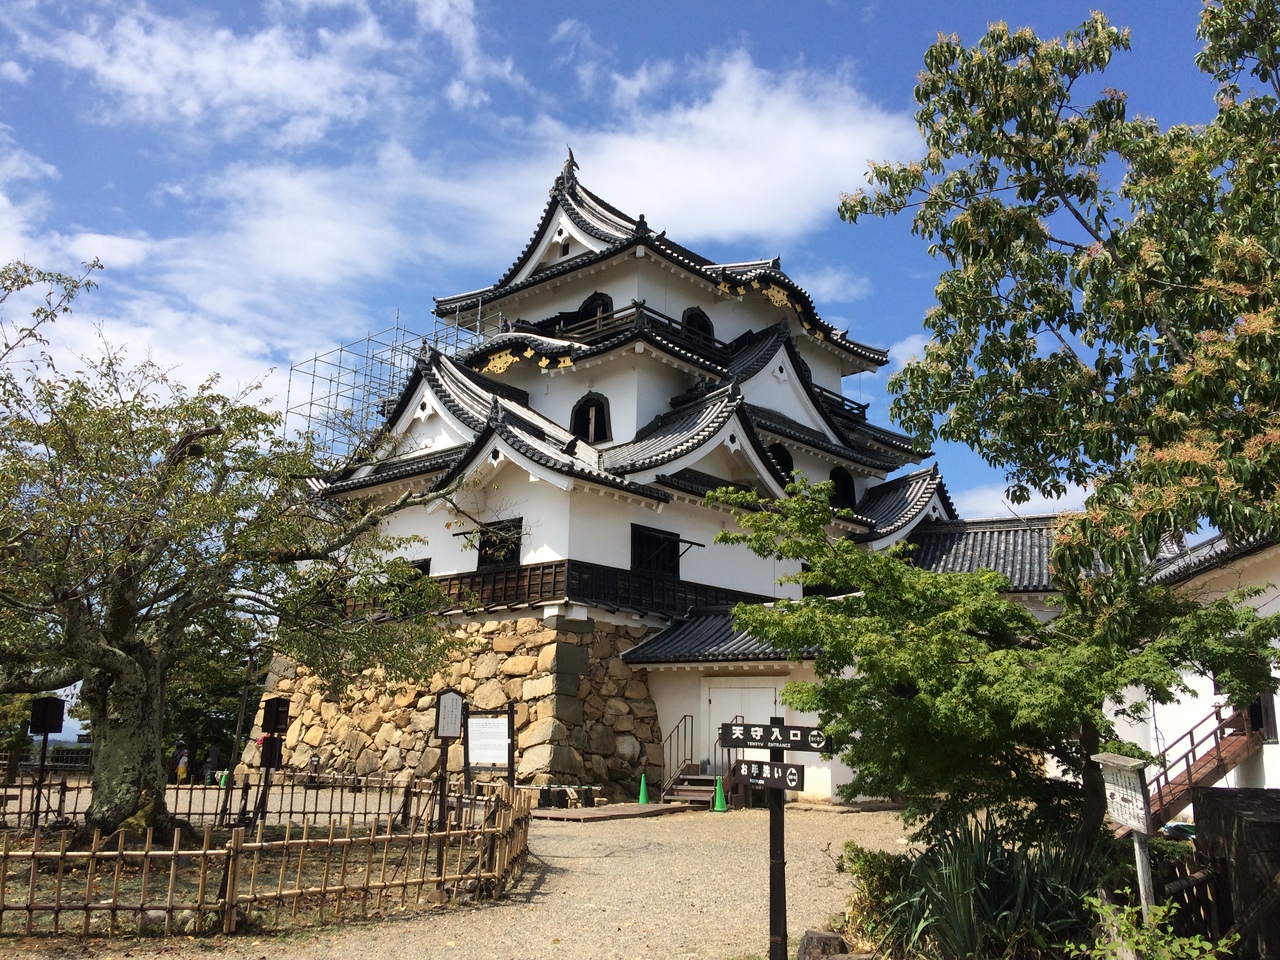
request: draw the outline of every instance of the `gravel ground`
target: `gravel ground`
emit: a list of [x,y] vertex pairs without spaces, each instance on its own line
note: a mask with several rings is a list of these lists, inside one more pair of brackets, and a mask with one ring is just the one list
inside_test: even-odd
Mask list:
[[[280,960],[343,958],[483,960],[601,960],[619,958],[724,960],[768,956],[768,816],[765,810],[744,810],[721,815],[693,812],[651,818],[583,823],[535,821],[531,831],[530,856],[522,877],[502,901],[477,905],[463,904],[398,919],[313,929],[281,937],[182,938],[113,940],[40,939],[0,941],[0,953],[33,957],[89,957],[111,960],[162,955],[179,960],[216,957]],[[808,928],[821,928],[842,909],[848,889],[848,876],[836,873],[832,861],[847,839],[856,839],[865,846],[900,852],[907,845],[898,815],[888,812],[857,813],[792,805],[786,811],[788,931],[793,942]]]

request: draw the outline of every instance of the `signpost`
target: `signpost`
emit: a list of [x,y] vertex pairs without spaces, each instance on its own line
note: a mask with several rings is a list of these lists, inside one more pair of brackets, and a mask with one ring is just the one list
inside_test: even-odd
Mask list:
[[784,790],[801,790],[804,786],[804,767],[800,765],[782,763],[741,760],[734,764],[734,771],[737,777],[753,785]]
[[456,690],[446,689],[437,694],[435,735],[441,742],[441,753],[437,782],[438,824],[439,836],[437,843],[437,869],[440,876],[444,877],[445,837],[448,827],[448,806],[447,802],[449,753],[451,742],[462,736],[464,696]]
[[1101,765],[1106,788],[1109,815],[1114,821],[1130,828],[1133,834],[1139,887],[1144,923],[1149,922],[1151,909],[1154,904],[1152,876],[1147,838],[1151,830],[1149,797],[1145,777],[1145,761],[1109,753],[1100,753],[1090,758]]
[[772,722],[768,724],[725,723],[721,725],[721,744],[728,748],[759,749],[781,749],[819,752],[830,750],[830,739],[817,727],[795,726]]
[[722,723],[720,741],[723,746],[736,749],[770,749],[769,761],[739,760],[733,766],[735,775],[751,784],[768,788],[770,864],[769,960],[787,960],[783,799],[785,790],[799,790],[804,788],[804,766],[784,762],[786,751],[826,752],[831,750],[830,739],[819,728],[787,725],[781,717],[772,717],[768,724],[750,723]]

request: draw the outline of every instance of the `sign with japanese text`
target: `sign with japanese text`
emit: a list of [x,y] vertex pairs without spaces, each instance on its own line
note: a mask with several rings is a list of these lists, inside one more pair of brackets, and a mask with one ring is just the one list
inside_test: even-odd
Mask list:
[[473,764],[505,766],[509,761],[509,737],[508,720],[505,716],[497,717],[481,717],[469,716],[467,723],[467,734],[469,757]]
[[790,790],[802,790],[804,786],[804,767],[800,765],[765,761],[740,760],[734,764],[734,772],[736,776],[754,785]]
[[1144,834],[1149,833],[1149,804],[1145,778],[1145,762],[1114,754],[1104,753],[1091,757],[1101,765],[1106,788],[1109,816],[1116,822]]
[[438,694],[436,706],[437,710],[436,721],[436,736],[441,739],[456,739],[460,737],[462,729],[463,699],[462,693],[452,690],[445,690]]
[[722,747],[752,749],[779,749],[817,752],[830,751],[830,739],[817,727],[763,724],[726,723],[721,726],[720,742]]

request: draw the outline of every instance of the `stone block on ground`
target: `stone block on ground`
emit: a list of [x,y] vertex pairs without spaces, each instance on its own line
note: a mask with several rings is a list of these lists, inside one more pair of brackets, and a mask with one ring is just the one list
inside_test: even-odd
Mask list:
[[801,937],[797,951],[796,960],[816,960],[820,958],[838,955],[844,955],[849,953],[848,945],[842,937],[834,933],[812,930],[807,930]]

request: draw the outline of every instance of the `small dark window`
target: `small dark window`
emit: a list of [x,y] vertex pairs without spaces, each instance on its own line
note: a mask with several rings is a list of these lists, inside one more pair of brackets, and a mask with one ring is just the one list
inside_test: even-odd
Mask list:
[[560,254],[563,258],[569,255],[570,247],[570,241],[566,239],[560,244]]
[[678,534],[632,524],[632,557],[631,566],[632,570],[679,577],[680,541]]
[[612,298],[606,294],[597,291],[587,298],[579,308],[579,319],[585,320],[598,318],[613,312],[613,305]]
[[771,445],[767,448],[767,452],[784,476],[790,480],[794,469],[794,461],[792,456],[788,450],[780,443],[776,443]]
[[854,481],[847,469],[841,466],[835,466],[830,473],[830,479],[834,485],[834,489],[831,499],[831,506],[842,509],[853,509],[856,503],[857,496]]
[[411,566],[423,576],[429,576],[431,569],[431,558],[426,558],[410,562]]
[[523,533],[523,518],[513,518],[485,523],[479,531],[477,569],[514,566],[519,565]]
[[573,410],[570,429],[575,436],[590,443],[594,443],[609,440],[611,436],[607,399],[598,394],[590,393],[579,400]]
[[683,312],[682,319],[683,328],[687,333],[694,334],[697,338],[709,341],[714,341],[714,330],[713,325],[709,317],[700,307],[690,307]]

